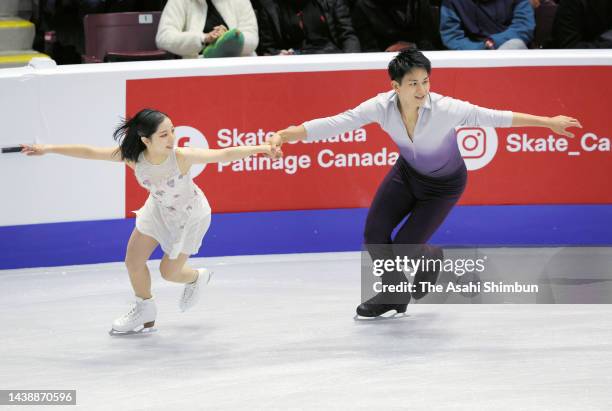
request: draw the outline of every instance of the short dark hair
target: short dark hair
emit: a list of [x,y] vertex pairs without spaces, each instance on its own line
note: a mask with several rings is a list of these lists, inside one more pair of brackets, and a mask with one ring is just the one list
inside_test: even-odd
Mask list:
[[119,143],[119,150],[121,155],[121,159],[130,161],[137,162],[139,156],[146,148],[145,144],[142,142],[141,137],[150,138],[157,130],[159,126],[167,116],[167,115],[159,111],[151,109],[143,109],[131,118],[125,119],[116,129],[113,134],[114,139]]
[[421,68],[427,71],[428,75],[431,73],[431,63],[427,57],[425,57],[423,53],[414,48],[410,48],[400,52],[388,65],[388,69],[389,77],[401,84],[404,75],[416,68]]

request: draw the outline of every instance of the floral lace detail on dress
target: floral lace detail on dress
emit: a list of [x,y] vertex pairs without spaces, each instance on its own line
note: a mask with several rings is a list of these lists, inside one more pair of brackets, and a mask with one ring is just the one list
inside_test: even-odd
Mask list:
[[144,153],[141,154],[135,168],[135,173],[137,180],[141,186],[149,191],[164,221],[172,233],[172,237],[179,237],[201,195],[199,190],[191,178],[181,174],[174,150],[163,163],[156,165],[149,163],[144,157]]

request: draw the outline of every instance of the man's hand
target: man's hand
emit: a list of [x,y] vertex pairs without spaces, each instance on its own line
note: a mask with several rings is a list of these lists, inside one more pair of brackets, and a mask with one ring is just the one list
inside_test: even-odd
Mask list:
[[572,138],[574,137],[574,134],[565,129],[572,127],[582,128],[582,126],[578,120],[570,117],[559,115],[549,119],[548,127],[556,133],[562,135]]
[[283,154],[281,149],[283,142],[281,135],[275,132],[272,136],[267,139],[268,144],[270,145],[272,150],[271,155],[272,158],[277,158],[282,157]]

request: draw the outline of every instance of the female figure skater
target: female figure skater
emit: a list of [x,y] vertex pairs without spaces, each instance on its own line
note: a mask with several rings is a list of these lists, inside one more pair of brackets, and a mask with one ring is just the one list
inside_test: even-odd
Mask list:
[[[393,259],[397,254],[398,244],[413,245],[412,259],[424,254],[435,259],[442,259],[441,249],[424,245],[444,220],[463,192],[467,181],[467,170],[457,144],[455,126],[487,126],[491,127],[536,126],[549,128],[558,134],[573,137],[566,129],[570,127],[582,127],[576,119],[560,116],[550,118],[483,108],[455,99],[430,92],[431,63],[421,52],[411,49],[399,53],[390,63],[388,67],[392,90],[378,95],[364,102],[355,108],[335,116],[313,120],[277,132],[269,141],[278,150],[284,142],[323,139],[376,122],[387,132],[399,147],[400,157],[378,188],[368,213],[364,235],[365,245],[372,259]],[[380,293],[357,307],[357,316],[376,317],[392,310],[403,314],[411,297],[410,293]],[[418,299],[427,294],[421,286],[437,281],[438,272],[420,270],[415,275],[414,282],[416,289],[412,296]],[[382,284],[398,284],[406,280],[402,272],[388,271],[383,274]],[[399,229],[395,237],[391,238],[393,229],[408,215],[408,219]]]
[[111,334],[130,333],[151,331],[155,321],[157,312],[154,299],[151,293],[151,281],[146,262],[159,243],[164,253],[160,266],[160,271],[163,278],[169,281],[186,284],[178,305],[183,312],[192,307],[198,300],[200,286],[208,282],[211,274],[205,268],[193,269],[186,264],[190,255],[197,253],[211,220],[211,209],[205,196],[189,175],[190,167],[194,164],[235,161],[258,153],[271,154],[271,145],[246,146],[221,149],[175,148],[174,126],[168,116],[156,110],[144,109],[118,127],[113,134],[120,147],[101,148],[83,145],[24,145],[21,151],[27,155],[39,155],[50,153],[82,158],[123,162],[133,169],[140,185],[149,191],[149,196],[142,208],[136,212],[136,225],[128,242],[125,261],[136,300],[128,312],[113,322]]

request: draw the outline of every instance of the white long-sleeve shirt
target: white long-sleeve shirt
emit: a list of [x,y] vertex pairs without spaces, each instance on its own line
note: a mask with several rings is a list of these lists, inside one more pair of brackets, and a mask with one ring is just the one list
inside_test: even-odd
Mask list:
[[[197,58],[203,47],[201,42],[208,9],[206,0],[169,0],[164,9],[160,21],[156,38],[156,43],[159,48],[187,58]],[[253,55],[259,41],[257,21],[250,0],[212,0],[215,7],[230,29],[238,29],[244,34],[244,44],[242,55],[246,56]]]
[[463,162],[458,146],[455,128],[460,126],[511,127],[513,115],[511,111],[501,111],[484,108],[459,100],[431,92],[418,113],[418,118],[411,141],[400,113],[397,94],[392,90],[378,95],[364,102],[355,108],[335,116],[304,122],[307,133],[307,140],[312,141],[331,137],[373,123],[378,123],[397,145],[401,155],[414,169],[423,174],[436,177],[448,175],[456,171]]

